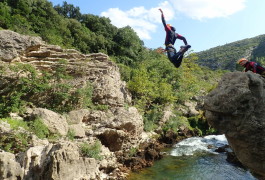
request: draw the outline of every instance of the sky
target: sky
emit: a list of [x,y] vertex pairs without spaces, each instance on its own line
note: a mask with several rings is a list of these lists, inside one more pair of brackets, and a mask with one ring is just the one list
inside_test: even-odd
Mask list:
[[[55,5],[62,5],[64,1],[77,7],[79,7],[82,14],[92,14],[107,17],[110,19],[112,24],[119,28],[124,27],[128,25],[134,29],[147,48],[153,48],[164,47],[165,31],[161,21],[161,14],[159,8],[163,10],[167,25],[170,24],[176,28],[176,32],[186,38],[189,45],[191,45],[194,52],[198,52],[236,41],[257,36],[265,33],[265,24],[264,20],[265,16],[265,0],[48,0]],[[183,44],[183,42],[178,40],[175,44],[176,49]]]

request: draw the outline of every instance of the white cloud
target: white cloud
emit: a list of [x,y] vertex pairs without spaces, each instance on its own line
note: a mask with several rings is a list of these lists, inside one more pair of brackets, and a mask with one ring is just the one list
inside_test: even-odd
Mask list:
[[103,16],[110,18],[112,24],[119,28],[124,27],[128,25],[133,28],[138,35],[141,39],[151,39],[151,33],[156,31],[158,23],[161,23],[161,15],[159,10],[157,9],[161,8],[165,11],[167,12],[166,20],[171,20],[174,16],[174,12],[172,8],[167,1],[165,1],[156,7],[149,9],[145,9],[143,6],[139,7],[135,7],[127,11],[123,11],[118,8],[112,8],[108,9],[108,11],[100,13],[102,17]]
[[174,14],[178,13],[178,15],[183,14],[193,19],[201,20],[206,19],[221,17],[226,17],[235,13],[245,8],[245,0],[169,0],[163,2],[159,4],[155,8],[147,9],[142,6],[133,8],[127,11],[124,11],[118,8],[111,8],[106,11],[101,13],[101,15],[110,18],[112,24],[119,28],[124,27],[128,25],[133,28],[140,38],[144,40],[151,39],[151,33],[156,31],[157,27],[162,28],[161,23],[161,15],[158,9],[161,8],[163,9],[165,16],[167,22],[171,20],[177,15]]
[[206,19],[222,17],[226,17],[231,15],[245,8],[245,4],[246,0],[169,0],[169,1],[173,6],[176,10],[182,13],[191,18],[199,20]]

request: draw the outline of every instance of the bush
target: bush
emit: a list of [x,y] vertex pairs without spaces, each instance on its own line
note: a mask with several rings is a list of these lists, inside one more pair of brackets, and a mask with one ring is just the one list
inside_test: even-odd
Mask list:
[[161,120],[163,113],[161,109],[162,108],[158,106],[154,106],[148,111],[146,111],[143,117],[144,119],[144,130],[149,132],[155,130],[158,126],[158,122]]
[[201,135],[206,135],[208,130],[209,130],[210,127],[209,126],[207,121],[201,112],[200,114],[196,116],[190,117],[188,119],[189,122],[191,127],[193,128],[197,128],[199,131],[200,129]]
[[102,160],[103,157],[100,155],[101,147],[101,143],[97,140],[94,144],[90,145],[91,144],[85,143],[81,144],[81,152],[82,156],[84,156],[97,159],[98,160]]
[[73,141],[75,136],[75,131],[73,129],[69,129],[67,133],[67,136],[69,140]]
[[[53,74],[45,72],[40,72],[36,70],[33,66],[26,64],[17,64],[8,68],[3,66],[0,71],[0,78],[3,82],[3,89],[0,93],[0,117],[7,117],[10,112],[17,112],[21,113],[24,111],[25,107],[32,104],[36,106],[49,109],[60,113],[67,112],[77,108],[91,107],[93,106],[92,99],[93,90],[92,86],[89,82],[85,87],[77,89],[68,83],[68,80],[72,78],[71,76],[67,75],[64,65],[64,62],[61,62],[57,69]],[[8,79],[6,76],[10,69],[14,76]]]
[[29,122],[28,125],[30,129],[37,137],[41,139],[48,138],[50,135],[49,129],[48,128],[43,122],[41,119],[38,118],[34,120]]
[[166,132],[170,130],[177,133],[179,129],[180,126],[185,126],[183,127],[191,128],[189,123],[186,117],[177,115],[176,113],[175,116],[171,116],[169,120],[164,124],[162,128],[164,132]]
[[28,125],[25,121],[21,120],[14,119],[10,118],[2,118],[4,119],[0,119],[0,122],[3,121],[8,123],[12,129],[16,129],[15,130],[21,127],[25,129],[26,130],[30,129],[29,128]]
[[31,142],[31,140],[29,136],[25,133],[17,133],[15,134],[1,134],[0,139],[0,149],[2,149],[8,152],[15,153],[15,154],[17,153],[26,151],[29,146]]

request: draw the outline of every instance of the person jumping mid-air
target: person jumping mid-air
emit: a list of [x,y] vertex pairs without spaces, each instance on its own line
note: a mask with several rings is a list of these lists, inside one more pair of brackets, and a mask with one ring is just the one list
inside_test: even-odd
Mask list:
[[[166,47],[167,55],[169,59],[174,65],[177,69],[181,65],[184,53],[188,50],[191,46],[187,44],[186,38],[174,32],[177,30],[172,26],[170,24],[166,24],[166,23],[162,9],[159,9],[161,13],[162,22],[164,26],[166,33],[165,45]],[[174,48],[174,44],[177,38],[183,41],[185,45],[186,46],[181,46],[181,48],[178,53],[177,51],[176,53],[176,49]]]
[[265,78],[265,68],[260,65],[259,64],[255,62],[249,61],[245,58],[242,58],[238,60],[237,63],[245,68],[244,70],[245,72],[250,71],[252,71],[254,73],[260,74],[261,76]]

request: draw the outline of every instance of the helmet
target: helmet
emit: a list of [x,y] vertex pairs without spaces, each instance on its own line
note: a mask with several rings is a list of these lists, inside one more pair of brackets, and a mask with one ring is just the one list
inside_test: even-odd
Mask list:
[[176,31],[176,29],[172,26],[170,25],[172,24],[167,24],[168,28],[169,26],[172,31]]
[[238,60],[237,63],[241,65],[243,65],[247,62],[249,61],[245,58],[242,58]]

